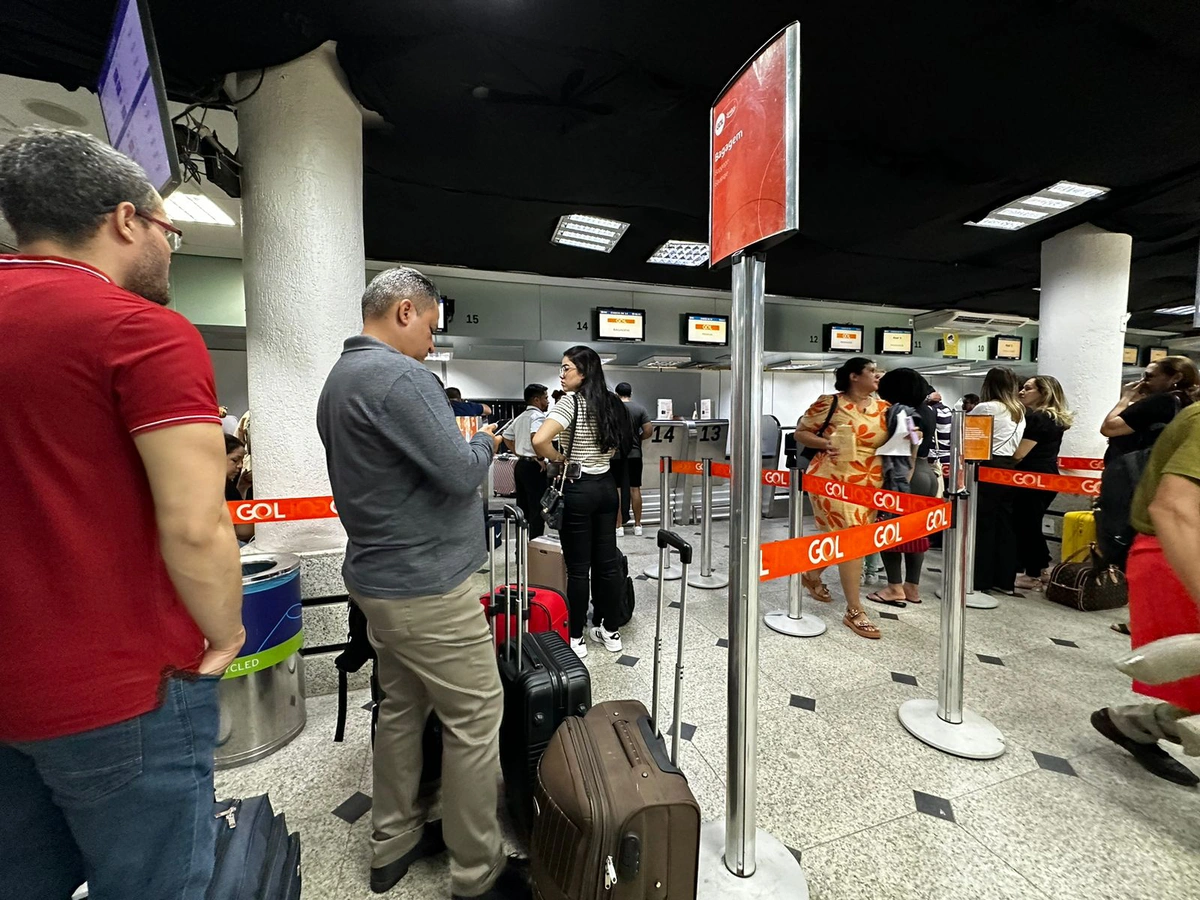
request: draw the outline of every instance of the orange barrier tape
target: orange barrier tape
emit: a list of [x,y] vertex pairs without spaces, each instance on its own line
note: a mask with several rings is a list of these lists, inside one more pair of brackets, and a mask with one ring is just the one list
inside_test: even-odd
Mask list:
[[810,494],[827,497],[869,507],[876,510],[904,515],[933,508],[942,505],[943,501],[935,498],[871,488],[863,486],[839,482],[816,476],[805,474],[802,480],[803,489]]
[[1103,459],[1068,457],[1059,457],[1058,462],[1059,466],[1063,468],[1080,471],[1101,471],[1105,468]]
[[988,483],[1087,496],[1099,496],[1101,482],[1099,478],[1016,471],[1005,469],[981,467],[979,471],[979,481]]
[[[677,460],[672,459],[671,468],[671,474],[699,476],[703,473],[703,461]],[[790,486],[790,473],[786,470],[776,470],[764,469],[762,473],[762,483],[766,485],[785,487]],[[715,462],[711,463],[711,474],[715,477],[727,479],[731,477],[731,466],[726,463]],[[660,458],[660,474],[664,462]]]
[[259,500],[231,501],[227,503],[234,524],[254,524],[270,522],[292,521],[309,519],[336,518],[338,514],[332,496],[324,497],[293,498],[273,500]]
[[864,557],[947,529],[951,520],[951,504],[940,503],[935,507],[878,523],[859,526],[837,532],[772,542],[761,545],[761,580],[765,581],[802,573]]

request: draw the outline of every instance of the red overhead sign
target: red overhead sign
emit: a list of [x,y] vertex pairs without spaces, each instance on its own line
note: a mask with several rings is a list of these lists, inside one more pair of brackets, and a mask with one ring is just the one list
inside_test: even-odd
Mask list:
[[761,250],[798,230],[799,103],[800,97],[799,22],[786,27],[752,58],[725,88],[710,110],[710,265],[719,265],[737,251],[753,247]]

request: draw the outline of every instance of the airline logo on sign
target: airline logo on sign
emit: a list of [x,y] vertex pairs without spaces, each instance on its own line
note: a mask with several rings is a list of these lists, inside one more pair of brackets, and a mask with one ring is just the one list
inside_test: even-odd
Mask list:
[[314,497],[273,500],[249,501],[231,501],[227,503],[234,524],[250,524],[328,518],[335,518],[339,515],[332,497]]

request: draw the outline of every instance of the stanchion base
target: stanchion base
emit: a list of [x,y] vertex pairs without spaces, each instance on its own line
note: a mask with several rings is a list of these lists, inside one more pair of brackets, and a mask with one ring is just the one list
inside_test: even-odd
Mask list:
[[992,596],[985,593],[971,591],[966,594],[965,605],[967,608],[978,609],[994,609],[999,607],[999,600]]
[[727,575],[720,575],[714,574],[707,576],[700,574],[692,574],[688,580],[688,585],[699,589],[712,590],[721,589],[729,586],[729,579]]
[[776,632],[794,637],[814,637],[825,633],[827,629],[826,623],[814,616],[807,614],[803,614],[798,618],[792,619],[787,611],[777,611],[768,614],[763,618],[766,626]]
[[1005,752],[1006,746],[1002,733],[986,719],[966,709],[962,711],[963,720],[961,724],[949,724],[937,715],[937,700],[922,698],[907,701],[900,706],[898,715],[901,723],[914,737],[935,748],[949,754],[969,759],[984,760],[997,758]]
[[697,896],[698,900],[725,900],[735,898],[749,898],[753,900],[808,900],[809,894],[805,877],[800,864],[781,841],[759,828],[756,833],[756,865],[754,873],[748,877],[739,877],[729,870],[724,861],[726,830],[724,819],[703,824],[701,828]]
[[[682,578],[682,567],[671,563],[662,575],[662,579],[667,581],[678,580]],[[644,574],[648,577],[656,580],[660,578],[660,570],[658,564],[644,568]]]

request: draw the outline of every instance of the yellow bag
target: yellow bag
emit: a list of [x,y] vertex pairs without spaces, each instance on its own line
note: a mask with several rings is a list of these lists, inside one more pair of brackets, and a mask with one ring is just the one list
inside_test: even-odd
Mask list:
[[1096,539],[1096,527],[1094,515],[1092,510],[1067,512],[1064,516],[1062,539],[1062,559],[1067,560],[1088,548]]

